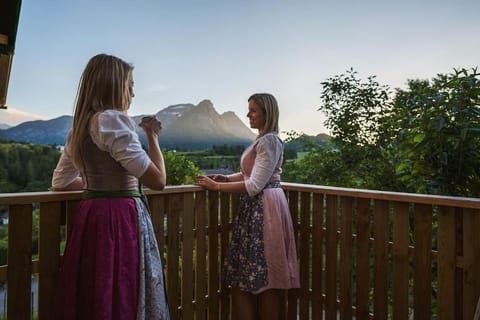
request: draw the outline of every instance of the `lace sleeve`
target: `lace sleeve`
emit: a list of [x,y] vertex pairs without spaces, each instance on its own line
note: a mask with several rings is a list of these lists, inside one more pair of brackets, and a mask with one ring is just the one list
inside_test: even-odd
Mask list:
[[261,137],[256,146],[256,156],[255,161],[251,175],[245,182],[246,189],[249,195],[253,196],[259,193],[271,179],[276,167],[282,153],[282,145],[278,138],[273,134],[268,134],[262,137]]

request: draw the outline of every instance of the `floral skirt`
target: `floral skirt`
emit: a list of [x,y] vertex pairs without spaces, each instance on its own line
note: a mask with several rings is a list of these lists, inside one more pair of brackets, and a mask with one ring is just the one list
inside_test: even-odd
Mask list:
[[232,238],[223,265],[222,280],[224,285],[238,288],[242,290],[254,293],[260,293],[268,289],[287,289],[299,287],[299,279],[293,225],[285,196],[282,189],[276,185],[265,189],[254,197],[245,194],[241,194],[239,208],[233,222],[233,229]]
[[246,291],[255,291],[267,285],[267,267],[263,247],[263,215],[262,194],[260,193],[253,197],[243,194],[241,194],[239,208],[234,223],[232,239],[224,263],[222,276],[225,284],[229,286],[236,287]]

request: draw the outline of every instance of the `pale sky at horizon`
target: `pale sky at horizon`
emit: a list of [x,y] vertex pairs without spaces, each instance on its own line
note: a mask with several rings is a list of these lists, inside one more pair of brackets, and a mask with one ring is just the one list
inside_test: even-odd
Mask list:
[[[72,114],[78,81],[85,65],[90,57],[101,52],[112,54],[134,64],[135,96],[129,114],[134,115],[154,113],[170,105],[185,103],[197,104],[204,99],[210,99],[218,112],[233,111],[246,124],[247,97],[256,92],[270,92],[276,96],[280,107],[280,130],[316,134],[325,132],[322,113],[317,110],[320,104],[321,82],[353,67],[362,79],[375,74],[379,82],[392,88],[402,87],[409,78],[431,79],[439,73],[451,73],[455,67],[474,68],[480,63],[480,0],[358,1],[312,1],[308,0],[286,1],[228,1],[176,1],[148,0],[136,2],[124,0],[88,0],[78,1],[46,0],[23,0],[7,99],[10,110],[36,114],[48,118]],[[2,113],[8,111],[0,110],[0,123],[4,123]]]

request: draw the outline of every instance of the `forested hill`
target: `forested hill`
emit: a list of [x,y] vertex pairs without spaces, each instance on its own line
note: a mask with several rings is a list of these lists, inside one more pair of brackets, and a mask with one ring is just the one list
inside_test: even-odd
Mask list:
[[22,192],[26,190],[31,191],[46,191],[50,187],[52,174],[60,155],[60,153],[57,147],[46,145],[38,145],[23,143],[9,143],[0,141],[0,193]]

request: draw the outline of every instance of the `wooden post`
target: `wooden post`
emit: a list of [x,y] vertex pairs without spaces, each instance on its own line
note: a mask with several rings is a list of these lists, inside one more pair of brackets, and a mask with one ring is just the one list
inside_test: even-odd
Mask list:
[[476,209],[464,209],[463,215],[464,221],[463,220],[464,234],[463,251],[464,255],[463,286],[464,299],[463,301],[464,319],[471,319],[474,317],[475,311],[480,294],[480,275],[478,271],[480,268],[480,234],[478,230],[480,230],[480,210]]
[[[11,67],[13,54],[0,54],[0,108],[5,108],[6,103],[6,99],[8,87],[9,78]],[[8,45],[8,35],[0,34],[0,45]]]

